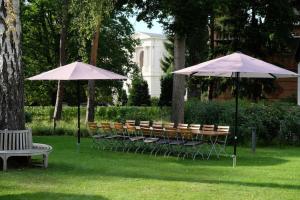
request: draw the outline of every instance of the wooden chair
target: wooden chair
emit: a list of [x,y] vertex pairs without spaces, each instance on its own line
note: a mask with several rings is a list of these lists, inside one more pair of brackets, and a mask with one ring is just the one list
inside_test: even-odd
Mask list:
[[90,136],[96,135],[98,130],[98,127],[96,122],[88,122],[87,125],[88,132]]
[[215,134],[215,125],[205,125],[207,124],[203,125],[202,129],[202,133],[206,135],[211,135]]
[[178,129],[183,128],[188,128],[188,124],[179,123],[177,126]]
[[146,150],[149,149],[152,153],[153,148],[153,144],[159,140],[159,138],[155,137],[154,136],[152,132],[152,128],[151,130],[150,127],[147,127],[141,126],[141,131],[142,135],[144,138],[143,140],[144,144],[143,148],[142,153]]
[[135,120],[126,120],[125,125],[128,125],[135,126],[136,122]]
[[218,154],[216,148],[217,136],[215,130],[215,125],[203,125],[202,129],[201,134],[203,134],[203,137],[208,137],[208,139],[206,140],[202,140],[204,141],[208,144],[208,148],[207,159],[209,159],[212,154],[213,150],[215,152],[218,157]]
[[162,122],[153,122],[152,124],[152,128],[155,129],[163,129],[163,125]]
[[131,125],[127,124],[127,128],[126,131],[129,138],[129,145],[127,151],[127,153],[130,149],[135,148],[135,152],[137,152],[141,147],[141,145],[139,145],[142,140],[143,142],[144,137],[143,136],[139,136],[137,133],[136,127]]
[[202,160],[204,158],[201,149],[202,142],[199,139],[198,141],[199,129],[195,128],[180,128],[179,130],[183,141],[184,141],[183,148],[184,146],[184,154],[183,158],[188,157],[186,156],[191,155],[194,161],[195,157],[200,154],[202,156]]
[[224,155],[228,155],[227,154],[225,150],[228,136],[230,133],[230,126],[218,126],[216,131],[218,135],[217,144],[219,150],[218,152],[218,156],[222,153],[224,153]]
[[115,145],[114,145],[117,151],[120,147],[123,149],[124,152],[124,148],[125,144],[124,144],[128,138],[125,134],[125,130],[123,124],[118,122],[117,122],[113,123],[114,138],[113,136],[111,139],[114,140]]
[[163,127],[166,128],[174,128],[174,123],[164,123]]
[[101,122],[99,127],[101,131],[102,134],[107,136],[112,134],[113,131],[112,130],[111,123],[109,122]]
[[150,121],[140,121],[139,127],[140,125],[141,129],[142,127],[146,128],[150,128]]
[[113,125],[114,132],[118,135],[124,135],[124,131],[125,131],[123,124],[118,122],[115,122]]
[[198,129],[200,130],[201,126],[200,124],[191,124],[190,123],[189,128]]
[[109,122],[101,122],[99,127],[101,131],[100,132],[105,136],[104,139],[105,139],[102,143],[103,146],[102,149],[114,149],[115,145],[115,141],[114,140],[119,137],[119,136],[115,134],[115,131],[114,131],[111,123]]
[[180,153],[180,151],[178,147],[183,144],[183,142],[179,136],[177,130],[177,128],[170,127],[166,127],[165,129],[165,133],[167,137],[168,141],[168,145],[169,149],[168,156],[173,153],[178,155],[177,156],[179,159]]
[[164,155],[168,150],[168,140],[166,138],[165,132],[163,128],[161,123],[159,124],[153,124],[152,129],[152,135],[153,137],[158,139],[154,144],[151,153],[152,155],[155,151],[155,156],[160,152],[164,152]]
[[87,125],[88,130],[89,134],[92,138],[93,144],[92,142],[92,147],[95,147],[100,148],[101,145],[103,141],[106,136],[106,135],[102,133],[104,132],[98,132],[98,128],[99,128],[96,122],[88,122]]

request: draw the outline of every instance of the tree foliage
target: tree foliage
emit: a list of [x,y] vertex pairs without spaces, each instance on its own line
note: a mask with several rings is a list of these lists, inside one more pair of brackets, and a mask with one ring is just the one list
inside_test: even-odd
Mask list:
[[[55,0],[51,1],[45,0],[35,0],[27,1],[23,0],[21,18],[24,23],[22,23],[23,35],[22,41],[23,47],[23,61],[25,68],[25,77],[29,77],[54,68],[59,65],[59,37],[61,26],[61,0]],[[133,28],[127,18],[128,13],[117,10],[114,10],[110,18],[104,18],[103,25],[100,33],[99,44],[99,55],[97,58],[97,66],[125,75],[133,68],[137,68],[131,60],[134,50],[134,48],[137,43],[131,36],[134,32]],[[73,12],[69,11],[69,22],[67,50],[68,54],[67,59],[67,63],[73,62],[77,60],[88,61],[91,44],[91,35],[87,35],[79,34],[78,27],[78,19],[75,20]],[[50,81],[38,82],[25,81],[26,105],[53,105],[55,99],[56,83]],[[112,95],[121,91],[117,88],[122,88],[122,81],[98,81],[96,84],[96,101],[100,103],[102,102],[112,104]],[[65,94],[64,101],[71,105],[75,105],[77,100],[76,95],[76,85],[72,82],[65,82]],[[81,96],[83,100],[86,95],[84,90]],[[82,82],[82,87],[86,88],[86,83]],[[91,24],[89,34],[92,34]]]
[[171,106],[172,104],[172,90],[169,88],[173,88],[173,75],[170,73],[168,73],[161,77],[161,92],[159,100],[159,106]]
[[148,83],[139,75],[135,75],[133,79],[131,84],[131,88],[129,90],[129,105],[134,106],[150,106],[151,104],[148,86]]

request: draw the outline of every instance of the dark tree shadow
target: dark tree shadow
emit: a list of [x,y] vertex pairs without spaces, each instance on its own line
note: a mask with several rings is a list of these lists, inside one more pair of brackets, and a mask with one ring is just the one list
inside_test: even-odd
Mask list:
[[66,172],[66,171],[72,176],[81,176],[87,179],[93,179],[98,175],[102,176],[111,177],[141,179],[145,179],[167,181],[198,183],[217,184],[234,185],[238,186],[255,187],[276,188],[281,189],[300,190],[300,185],[286,184],[281,184],[269,182],[249,182],[245,181],[225,180],[220,179],[218,175],[224,173],[224,169],[207,168],[202,172],[206,174],[203,176],[201,175],[201,171],[199,171],[197,176],[195,176],[195,171],[188,173],[182,173],[174,174],[174,170],[173,172],[172,169],[161,170],[163,169],[152,170],[152,172],[148,172],[153,166],[141,166],[146,169],[138,171],[135,169],[139,166],[125,166],[120,163],[120,165],[113,167],[116,169],[107,171],[102,169],[89,168],[75,169],[74,170],[74,166],[66,164],[61,165],[57,164],[52,165],[56,172],[60,169]]
[[35,193],[28,193],[14,194],[4,195],[0,196],[0,200],[29,200],[34,199],[53,200],[57,199],[55,200],[108,200],[107,198],[97,195],[89,195],[71,194],[61,193],[43,192],[39,192]]

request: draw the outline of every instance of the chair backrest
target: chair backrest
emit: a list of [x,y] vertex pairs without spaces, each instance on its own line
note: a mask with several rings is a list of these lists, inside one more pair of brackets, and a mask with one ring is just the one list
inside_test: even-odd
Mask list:
[[162,122],[153,122],[152,127],[154,129],[162,129],[163,127],[163,126]]
[[100,128],[101,128],[103,132],[111,132],[112,131],[111,124],[108,122],[101,122],[100,124]]
[[164,138],[165,137],[164,132],[165,131],[161,128],[153,128],[152,131],[152,135],[157,138]]
[[135,126],[136,121],[134,120],[126,120],[126,123],[124,124],[129,125]]
[[124,129],[123,124],[121,123],[115,122],[113,126],[115,131],[118,133],[123,133]]
[[199,128],[190,128],[190,130],[193,135],[193,136],[198,138],[199,137],[201,132]]
[[191,131],[194,136],[196,135],[197,137],[200,133],[201,125],[199,124],[190,124],[189,128],[190,128]]
[[128,134],[135,134],[136,132],[136,127],[133,125],[127,124],[126,128],[127,127],[126,129]]
[[182,139],[183,140],[192,140],[193,138],[193,134],[190,128],[179,128],[179,132]]
[[202,130],[204,133],[214,133],[215,125],[203,125]]
[[0,151],[13,150],[22,150],[31,149],[32,147],[32,133],[30,129],[28,130],[0,130]]
[[191,124],[190,123],[189,128],[198,129],[202,128],[201,127],[201,125],[199,124]]
[[177,128],[169,127],[165,127],[165,133],[168,139],[178,139]]
[[230,134],[229,129],[230,131],[230,126],[218,126],[217,129],[217,133],[219,134],[226,135]]
[[97,131],[97,127],[98,129],[97,124],[96,122],[89,122],[87,123],[88,131],[90,134],[95,134]]
[[179,123],[177,126],[178,129],[183,128],[187,128],[188,126],[188,124]]
[[140,121],[140,125],[138,126],[148,128],[150,127],[150,121]]
[[164,128],[174,128],[174,123],[165,123],[164,126]]
[[151,130],[150,128],[144,127],[142,125],[140,131],[142,132],[143,136],[146,136],[147,137],[152,135]]

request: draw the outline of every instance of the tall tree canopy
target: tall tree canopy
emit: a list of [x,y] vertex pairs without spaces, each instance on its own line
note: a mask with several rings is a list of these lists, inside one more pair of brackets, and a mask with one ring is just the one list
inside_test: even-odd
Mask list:
[[[30,2],[22,5],[23,35],[23,60],[25,67],[26,78],[27,77],[49,70],[59,65],[59,47],[61,24],[62,23],[60,10],[61,0],[50,1],[46,0],[31,0]],[[110,18],[106,18],[102,21],[103,26],[99,35],[99,56],[97,56],[97,66],[122,74],[127,74],[131,68],[136,68],[135,64],[131,60],[133,54],[134,48],[137,43],[131,36],[134,32],[133,28],[127,18],[128,13],[118,10],[114,10]],[[90,32],[79,32],[78,19],[73,17],[73,12],[70,11],[69,22],[69,26],[67,34],[68,40],[66,49],[68,53],[66,60],[67,63],[73,62],[79,59],[88,63],[91,48],[92,34],[92,28]],[[51,81],[47,82],[34,82],[26,81],[26,105],[53,105],[56,91],[56,83]],[[96,102],[112,103],[112,94],[121,91],[122,83],[118,81],[98,81],[96,84]],[[71,82],[65,82],[65,94],[64,101],[71,105],[76,105],[76,90],[75,85]],[[84,91],[80,96],[85,97]]]

